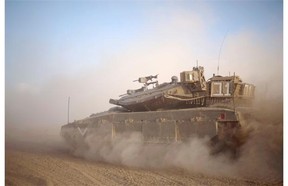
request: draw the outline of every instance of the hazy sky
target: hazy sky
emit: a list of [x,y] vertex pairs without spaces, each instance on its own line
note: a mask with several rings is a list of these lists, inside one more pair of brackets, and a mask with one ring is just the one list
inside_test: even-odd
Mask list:
[[106,110],[113,106],[109,104],[109,98],[115,98],[132,88],[140,88],[138,84],[132,81],[140,76],[159,74],[159,82],[170,81],[170,76],[177,75],[182,71],[192,69],[198,59],[198,64],[205,67],[206,79],[217,73],[218,58],[221,44],[225,38],[220,55],[220,74],[225,75],[235,73],[241,76],[244,81],[256,84],[258,90],[268,85],[268,94],[277,97],[282,96],[283,70],[283,2],[278,0],[264,1],[144,1],[8,1],[5,5],[5,95],[5,106],[6,128],[19,129],[36,125],[40,127],[52,126],[59,127],[67,122],[67,97],[71,97],[71,120],[84,118],[94,113]]

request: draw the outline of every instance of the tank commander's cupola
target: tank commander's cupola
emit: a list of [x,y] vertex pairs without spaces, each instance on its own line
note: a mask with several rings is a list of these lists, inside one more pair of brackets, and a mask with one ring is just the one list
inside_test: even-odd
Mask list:
[[171,83],[173,84],[177,84],[178,80],[178,77],[176,76],[172,76],[171,79]]

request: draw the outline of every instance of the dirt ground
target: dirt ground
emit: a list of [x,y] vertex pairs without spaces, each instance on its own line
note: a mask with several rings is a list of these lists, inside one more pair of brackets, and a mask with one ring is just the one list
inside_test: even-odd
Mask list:
[[115,185],[283,185],[282,179],[272,183],[264,182],[260,180],[238,179],[220,176],[210,176],[177,168],[153,169],[133,168],[121,165],[115,165],[103,162],[91,161],[76,157],[69,153],[69,151],[61,146],[56,146],[44,144],[44,145],[29,143],[12,143],[6,142],[5,161],[6,166],[5,173],[5,181],[6,185],[110,185],[108,186]]

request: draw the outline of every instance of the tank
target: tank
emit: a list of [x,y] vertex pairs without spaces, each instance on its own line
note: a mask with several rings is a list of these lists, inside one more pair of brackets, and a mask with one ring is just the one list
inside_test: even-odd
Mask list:
[[100,139],[118,140],[117,136],[121,136],[125,134],[136,133],[140,135],[145,143],[167,143],[184,142],[194,137],[202,138],[207,137],[211,139],[210,145],[214,146],[213,153],[217,152],[225,146],[229,146],[234,150],[242,144],[239,138],[239,132],[241,128],[241,118],[249,113],[253,102],[255,89],[254,85],[242,82],[241,78],[235,75],[231,76],[223,76],[215,75],[206,81],[204,75],[204,67],[195,67],[189,71],[184,71],[180,73],[180,81],[177,76],[170,77],[172,81],[159,84],[157,79],[159,75],[141,77],[134,81],[142,84],[141,88],[134,90],[127,90],[125,94],[120,95],[120,99],[110,99],[109,102],[117,106],[109,110],[101,113],[91,115],[84,119],[72,122],[61,127],[61,134],[68,144],[75,149],[80,148],[87,147],[87,139],[93,135]]

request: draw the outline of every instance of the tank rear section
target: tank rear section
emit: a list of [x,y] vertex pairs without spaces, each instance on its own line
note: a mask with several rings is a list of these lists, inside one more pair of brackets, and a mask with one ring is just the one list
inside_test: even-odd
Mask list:
[[233,136],[235,132],[240,125],[238,121],[236,112],[234,110],[219,108],[194,108],[190,109],[145,112],[138,112],[108,113],[91,117],[62,126],[61,130],[61,134],[72,147],[76,148],[80,146],[84,148],[87,144],[87,138],[95,136],[100,140],[107,139],[112,141],[124,135],[131,133],[139,133],[145,143],[172,143],[180,141],[184,142],[193,137],[199,137],[201,138],[208,137],[212,139],[219,135],[218,141],[222,139],[227,140],[227,136]]

